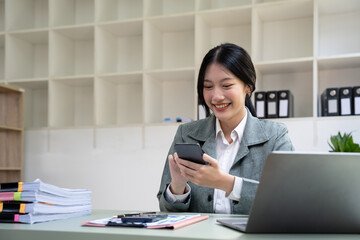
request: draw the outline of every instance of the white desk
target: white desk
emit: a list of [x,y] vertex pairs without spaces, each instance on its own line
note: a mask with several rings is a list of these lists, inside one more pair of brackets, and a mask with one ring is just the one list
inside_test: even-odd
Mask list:
[[80,225],[83,222],[112,216],[123,212],[115,210],[94,210],[92,215],[64,220],[55,221],[35,224],[16,224],[0,223],[0,240],[40,240],[44,239],[53,240],[108,240],[112,239],[121,240],[125,239],[130,240],[137,240],[141,239],[154,240],[168,239],[175,240],[180,239],[193,240],[214,240],[219,239],[223,240],[230,239],[247,239],[251,240],[264,239],[268,240],[289,239],[314,239],[318,240],[327,239],[338,239],[345,240],[360,239],[360,235],[347,235],[337,234],[338,235],[323,234],[243,234],[234,230],[227,228],[216,223],[216,219],[235,215],[219,215],[211,214],[209,219],[177,230],[159,229],[130,228],[108,227],[84,227]]

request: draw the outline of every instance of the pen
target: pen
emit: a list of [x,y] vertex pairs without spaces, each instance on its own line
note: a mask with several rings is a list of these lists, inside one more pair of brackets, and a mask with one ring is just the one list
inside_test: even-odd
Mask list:
[[123,214],[117,215],[117,218],[121,218],[126,217],[135,216],[147,214],[155,214],[158,212],[140,212],[138,213],[133,213]]

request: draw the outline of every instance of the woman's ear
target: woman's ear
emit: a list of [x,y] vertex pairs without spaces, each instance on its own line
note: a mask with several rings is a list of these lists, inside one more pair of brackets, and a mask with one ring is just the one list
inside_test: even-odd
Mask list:
[[250,95],[251,93],[251,87],[248,83],[248,85],[246,85],[245,90],[246,94]]

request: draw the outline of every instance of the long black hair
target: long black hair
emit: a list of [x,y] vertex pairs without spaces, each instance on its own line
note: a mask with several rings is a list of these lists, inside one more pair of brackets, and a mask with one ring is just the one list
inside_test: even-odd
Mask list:
[[206,116],[210,116],[210,108],[206,105],[203,93],[205,72],[208,66],[213,63],[217,63],[222,65],[238,78],[245,83],[245,85],[250,87],[251,94],[246,94],[245,105],[250,111],[253,116],[256,116],[256,112],[250,98],[252,93],[255,89],[256,75],[255,69],[250,56],[243,48],[234,44],[230,43],[225,43],[211,49],[205,56],[203,60],[199,71],[197,87],[198,99],[199,104],[203,105],[206,112]]

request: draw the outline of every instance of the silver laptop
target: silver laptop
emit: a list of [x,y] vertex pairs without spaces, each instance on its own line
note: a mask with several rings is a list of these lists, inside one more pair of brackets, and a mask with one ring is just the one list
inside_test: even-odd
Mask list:
[[360,233],[360,153],[310,153],[288,152],[274,152],[269,155],[264,167],[260,182],[248,219],[240,218],[218,219],[216,220],[225,226],[247,233]]

